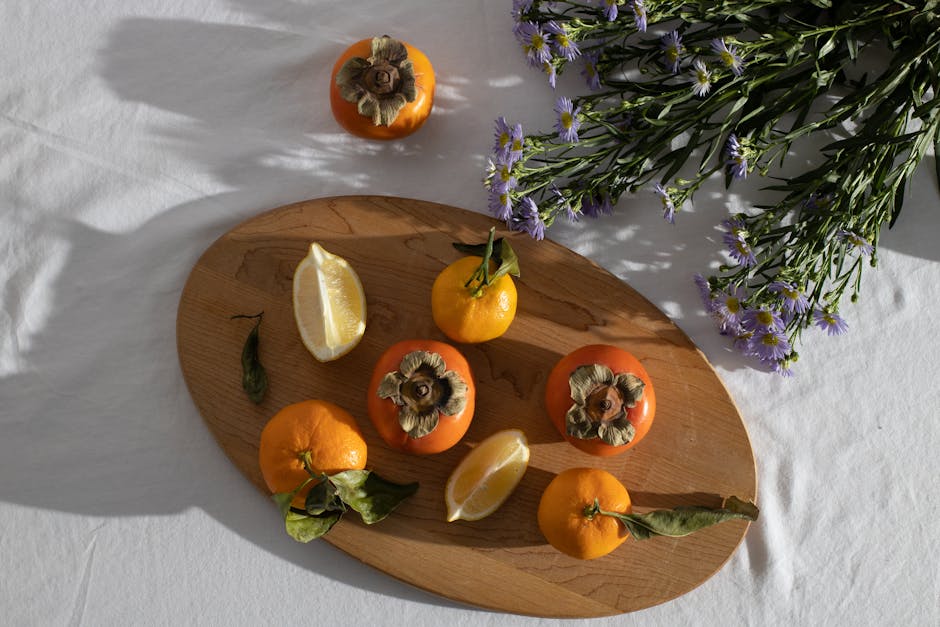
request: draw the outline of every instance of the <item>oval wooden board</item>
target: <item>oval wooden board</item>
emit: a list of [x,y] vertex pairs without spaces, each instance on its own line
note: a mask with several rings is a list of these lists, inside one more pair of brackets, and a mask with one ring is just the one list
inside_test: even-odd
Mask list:
[[[473,368],[478,385],[476,416],[465,439],[452,450],[429,457],[408,456],[385,447],[367,418],[365,393],[372,366],[386,346],[404,338],[423,337],[446,340],[430,319],[429,292],[436,273],[459,256],[450,242],[481,242],[494,222],[486,216],[439,204],[390,197],[360,196],[311,200],[272,210],[240,224],[217,240],[200,258],[184,287],[178,312],[177,339],[182,371],[196,405],[226,454],[251,482],[267,493],[257,463],[257,449],[262,426],[282,406],[308,398],[325,398],[344,406],[358,418],[369,446],[369,467],[395,482],[421,481],[419,492],[382,523],[367,527],[354,515],[347,516],[324,538],[347,553],[401,580],[459,602],[520,614],[557,617],[592,617],[632,611],[668,601],[698,586],[721,568],[744,537],[748,523],[735,520],[681,539],[629,540],[607,557],[583,562],[554,551],[539,532],[535,515],[540,494],[554,475],[571,466],[604,467],[620,478],[631,493],[637,511],[683,505],[720,505],[721,496],[756,497],[756,470],[749,439],[735,404],[703,355],[665,315],[626,284],[585,258],[550,241],[536,242],[524,234],[508,234],[521,262],[518,315],[507,335],[485,344],[460,346]],[[543,412],[544,381],[558,359],[581,344],[614,343],[634,353],[647,368],[657,391],[658,411],[652,430],[640,445],[618,458],[594,458],[563,442]],[[325,364],[315,361],[301,343],[292,313],[292,274],[313,240],[350,261],[360,276],[367,296],[368,320],[363,341],[344,358]],[[472,446],[499,429],[521,427],[530,440],[532,462],[519,487],[496,513],[478,522],[446,523],[442,489],[452,469]],[[260,353],[271,384],[261,405],[251,403],[240,388],[240,352],[253,320],[229,320],[233,314],[263,312]]]

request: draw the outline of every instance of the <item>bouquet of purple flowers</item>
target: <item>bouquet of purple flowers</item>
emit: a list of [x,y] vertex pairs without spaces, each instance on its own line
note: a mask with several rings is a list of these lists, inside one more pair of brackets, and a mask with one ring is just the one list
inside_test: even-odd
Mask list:
[[[714,276],[695,275],[706,307],[737,347],[774,371],[790,375],[803,329],[817,327],[834,336],[848,329],[838,310],[845,292],[857,301],[863,267],[875,265],[879,231],[897,220],[910,176],[931,147],[940,154],[940,0],[908,2],[724,0],[713,2],[682,2],[666,0],[513,0],[514,34],[531,66],[544,73],[554,88],[557,75],[575,68],[586,80],[585,94],[555,99],[556,125],[550,132],[527,133],[520,124],[498,118],[494,150],[485,179],[491,212],[510,227],[540,239],[559,216],[572,220],[609,214],[622,194],[649,191],[666,221],[672,224],[706,179],[723,175],[727,186],[754,173],[773,180],[766,188],[773,201],[724,220],[725,262]],[[772,177],[797,139],[827,138],[817,165],[791,178]],[[853,136],[834,141],[831,129],[851,124]],[[882,69],[860,76],[859,59]]]

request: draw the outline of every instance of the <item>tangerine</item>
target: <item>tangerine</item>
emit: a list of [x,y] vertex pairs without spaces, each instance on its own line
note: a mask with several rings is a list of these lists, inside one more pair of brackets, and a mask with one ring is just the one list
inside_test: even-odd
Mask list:
[[[259,449],[259,463],[262,475],[267,486],[272,493],[291,492],[310,477],[311,472],[331,475],[345,470],[365,468],[367,456],[367,446],[360,429],[353,416],[336,404],[324,400],[312,399],[289,405],[283,408],[270,419],[262,431]],[[303,508],[306,496],[316,482],[312,482],[296,494],[292,502],[293,507]]]
[[539,529],[553,547],[570,556],[580,559],[594,559],[610,553],[624,542],[630,535],[624,525],[615,517],[591,513],[596,500],[602,510],[628,514],[631,510],[631,502],[628,492],[621,482],[609,472],[594,468],[571,468],[562,472],[551,481],[542,494],[537,513]]
[[[503,274],[488,284],[468,281],[481,266],[484,258],[476,256],[468,256],[457,260],[445,268],[435,279],[431,295],[432,316],[439,329],[453,341],[464,343],[480,343],[499,337],[507,331],[515,316],[517,305],[517,291],[511,275]],[[490,261],[488,265],[491,273],[495,271],[495,263]]]

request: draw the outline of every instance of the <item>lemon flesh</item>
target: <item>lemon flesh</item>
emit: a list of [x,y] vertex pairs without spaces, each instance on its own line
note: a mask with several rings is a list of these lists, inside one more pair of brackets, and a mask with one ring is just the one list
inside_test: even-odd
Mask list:
[[527,468],[530,454],[525,434],[516,428],[495,433],[484,440],[464,457],[451,474],[445,487],[445,499],[448,523],[460,519],[470,521],[481,519],[491,514],[502,505],[520,482]]
[[308,255],[298,264],[293,277],[293,306],[296,323],[303,343],[316,359],[322,362],[332,361],[348,353],[359,343],[365,331],[366,311],[366,300],[360,279],[346,259],[328,252],[317,242],[311,244]]

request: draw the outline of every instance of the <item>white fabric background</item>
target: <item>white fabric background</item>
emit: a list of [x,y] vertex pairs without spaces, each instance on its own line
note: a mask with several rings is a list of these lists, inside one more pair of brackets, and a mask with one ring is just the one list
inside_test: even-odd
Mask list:
[[[541,76],[529,70],[510,33],[509,0],[470,0],[452,3],[207,0],[46,1],[6,0],[0,6],[0,525],[0,606],[9,625],[239,624],[520,625],[557,623],[458,606],[397,582],[322,543],[299,545],[284,534],[274,507],[241,476],[214,442],[188,396],[177,362],[174,327],[180,289],[197,256],[221,233],[262,210],[306,198],[353,193],[378,193],[426,199],[485,212],[485,194],[479,183],[498,114],[542,130],[551,126],[553,94]],[[717,180],[673,228],[664,223],[652,195],[624,198],[612,218],[553,229],[551,237],[600,263],[660,306],[702,347],[740,407],[758,460],[762,516],[725,568],[699,588],[672,602],[637,613],[593,621],[599,625],[940,625],[940,571],[936,450],[940,447],[937,353],[940,349],[940,200],[931,155],[916,177],[899,224],[883,236],[879,270],[866,272],[861,303],[843,308],[852,333],[833,339],[810,333],[793,380],[758,372],[732,353],[704,314],[689,276],[717,261],[721,236],[713,229],[724,215],[759,196],[754,180],[726,194]],[[366,143],[339,132],[327,108],[326,87],[333,59],[352,40],[385,33],[410,40],[433,59],[439,80],[434,116],[413,138],[389,144]],[[574,93],[578,80],[559,84],[559,93]]]

